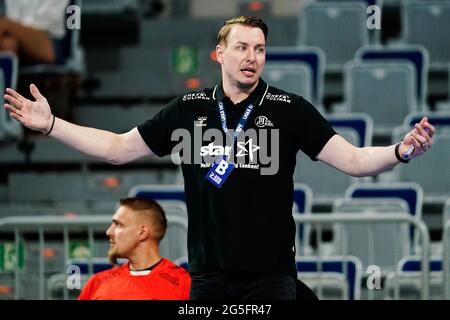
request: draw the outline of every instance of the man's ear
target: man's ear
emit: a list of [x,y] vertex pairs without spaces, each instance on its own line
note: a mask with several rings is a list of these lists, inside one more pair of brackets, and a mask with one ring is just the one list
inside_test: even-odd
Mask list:
[[141,239],[145,239],[149,237],[151,232],[150,227],[148,224],[141,224],[139,228],[139,238]]
[[223,54],[224,48],[220,44],[216,46],[216,52],[217,60],[221,65],[223,62]]

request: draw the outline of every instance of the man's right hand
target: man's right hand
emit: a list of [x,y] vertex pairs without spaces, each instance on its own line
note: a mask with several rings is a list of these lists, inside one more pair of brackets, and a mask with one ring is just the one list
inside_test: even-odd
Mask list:
[[9,111],[11,117],[21,123],[28,128],[33,130],[40,131],[45,135],[50,129],[52,121],[52,117],[51,110],[46,98],[42,95],[34,84],[30,84],[30,91],[32,95],[37,101],[32,101],[27,99],[14,90],[9,88],[6,89],[5,99],[8,103],[4,105],[4,108]]

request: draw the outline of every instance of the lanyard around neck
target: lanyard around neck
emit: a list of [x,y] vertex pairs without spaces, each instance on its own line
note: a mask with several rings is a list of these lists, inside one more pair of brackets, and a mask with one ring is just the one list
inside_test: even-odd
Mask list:
[[[238,123],[233,135],[233,144],[244,127],[254,107],[253,104],[249,104],[246,109]],[[224,105],[222,101],[218,102],[219,116],[221,123],[221,125],[223,130],[227,135],[228,131],[226,117]]]

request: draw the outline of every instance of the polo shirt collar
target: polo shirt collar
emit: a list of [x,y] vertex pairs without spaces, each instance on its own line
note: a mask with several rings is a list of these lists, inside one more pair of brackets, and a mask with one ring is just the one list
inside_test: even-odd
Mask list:
[[[265,81],[261,78],[259,78],[259,81],[257,86],[251,93],[248,97],[239,103],[239,104],[243,104],[247,105],[249,104],[258,105],[262,102],[263,98],[267,92],[268,86]],[[213,99],[217,101],[223,101],[223,99],[228,98],[225,94],[223,90],[223,82],[221,82],[215,86],[213,94]]]

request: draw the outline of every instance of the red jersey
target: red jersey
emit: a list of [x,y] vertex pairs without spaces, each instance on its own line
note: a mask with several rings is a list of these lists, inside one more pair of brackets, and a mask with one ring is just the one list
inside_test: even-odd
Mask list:
[[87,282],[78,298],[80,300],[188,300],[189,296],[191,280],[189,274],[182,268],[177,266],[169,260],[164,258],[146,275],[131,275],[128,263],[93,275]]

